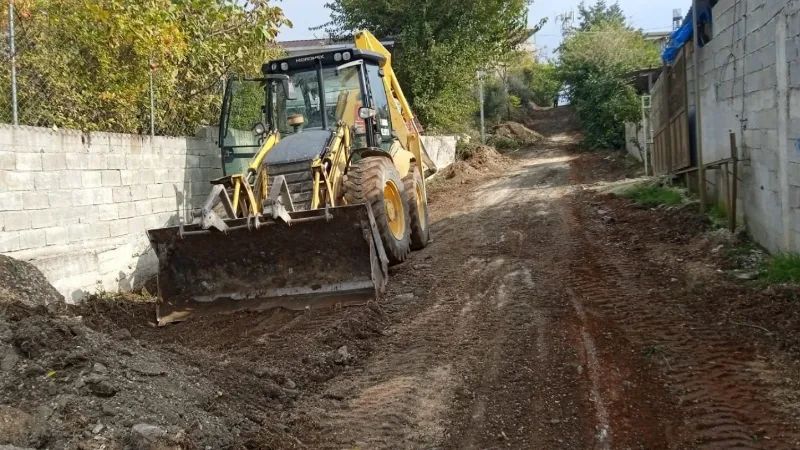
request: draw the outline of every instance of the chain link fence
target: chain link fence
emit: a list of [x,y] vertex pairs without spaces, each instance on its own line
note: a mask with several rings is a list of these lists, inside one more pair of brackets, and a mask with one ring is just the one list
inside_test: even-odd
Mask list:
[[5,12],[0,18],[1,35],[0,54],[0,123],[45,127],[163,136],[180,136],[195,135],[198,127],[215,126],[218,122],[224,88],[224,80],[211,78],[205,83],[193,83],[190,88],[181,84],[184,73],[175,68],[166,69],[146,61],[117,72],[104,68],[105,77],[92,77],[93,68],[110,62],[92,60],[96,56],[66,45],[56,51],[41,45],[41,38],[25,28],[19,12],[9,5],[4,5]]

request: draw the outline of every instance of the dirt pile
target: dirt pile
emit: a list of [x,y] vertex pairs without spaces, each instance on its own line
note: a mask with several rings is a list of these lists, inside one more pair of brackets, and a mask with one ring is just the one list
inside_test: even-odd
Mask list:
[[494,127],[492,131],[495,140],[500,140],[511,141],[523,147],[527,146],[534,145],[544,140],[544,137],[536,131],[530,129],[524,125],[516,122],[506,122]]
[[[380,335],[384,314],[377,304],[343,313],[336,310],[296,312],[283,310],[215,316],[163,328],[153,327],[154,304],[113,299],[92,299],[77,307],[63,305],[52,307],[31,306],[10,297],[0,302],[0,445],[53,450],[158,450],[304,448],[292,436],[292,428],[308,421],[303,414],[292,411],[292,404],[370,353],[373,337]],[[48,292],[47,285],[38,285],[39,292]],[[18,261],[4,261],[16,268]]]
[[0,305],[7,303],[11,304],[15,303],[24,305],[28,307],[37,307],[50,305],[58,303],[63,303],[64,299],[37,268],[26,262],[20,261],[4,255],[0,255]]
[[499,153],[494,147],[481,145],[471,146],[460,153],[461,158],[444,170],[442,176],[445,180],[454,180],[459,183],[465,184],[470,182],[477,176],[493,171],[502,167],[508,163],[508,158]]

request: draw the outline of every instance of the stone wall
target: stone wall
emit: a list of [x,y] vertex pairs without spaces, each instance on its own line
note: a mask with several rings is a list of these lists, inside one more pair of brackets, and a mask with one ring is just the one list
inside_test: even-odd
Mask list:
[[[699,85],[701,102],[703,155],[706,163],[722,160],[730,156],[729,133],[735,133],[739,147],[739,158],[744,160],[741,165],[738,210],[756,241],[774,251],[800,250],[800,0],[721,0],[713,7],[713,37],[706,47],[698,50]],[[725,177],[721,170],[708,171],[708,191],[717,202],[727,206]],[[694,116],[694,82],[691,43],[687,55],[688,100],[690,107],[690,117]]]
[[221,162],[216,144],[204,139],[155,137],[104,133],[85,133],[69,130],[53,130],[41,128],[0,126],[0,253],[34,263],[69,301],[77,301],[87,294],[100,290],[113,291],[130,289],[155,272],[156,261],[145,235],[147,229],[177,224],[193,208],[201,204],[210,190],[209,180],[221,176]]
[[[103,133],[84,133],[77,131],[0,125],[0,253],[34,263],[69,302],[78,301],[86,295],[100,291],[112,292],[130,290],[156,273],[157,261],[146,237],[147,229],[177,225],[182,220],[190,221],[191,211],[201,205],[210,191],[209,180],[222,176],[220,155],[216,142],[216,129],[201,129],[197,138],[175,138]],[[440,169],[452,163],[455,155],[455,137],[427,137],[423,138],[432,158]]]

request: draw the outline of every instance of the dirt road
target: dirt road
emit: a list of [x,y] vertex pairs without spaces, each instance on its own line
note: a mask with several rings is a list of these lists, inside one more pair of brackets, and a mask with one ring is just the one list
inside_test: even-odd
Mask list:
[[[800,448],[800,311],[796,295],[752,288],[719,272],[718,243],[706,233],[707,221],[687,207],[668,211],[635,208],[626,200],[594,192],[599,184],[635,175],[636,169],[621,163],[618,154],[581,154],[570,150],[576,138],[563,111],[541,112],[531,126],[547,132],[549,141],[538,148],[513,152],[503,161],[490,161],[481,168],[442,181],[430,192],[434,243],[391,271],[390,291],[382,302],[365,307],[301,312],[277,311],[213,317],[159,329],[151,326],[150,308],[112,303],[82,312],[88,331],[50,319],[10,317],[12,342],[37,343],[39,351],[22,354],[18,378],[3,380],[0,401],[33,414],[43,403],[57,406],[45,408],[50,448],[93,448],[118,449],[140,422],[165,428],[177,445],[157,448],[306,449],[635,449]],[[62,361],[54,378],[26,376],[37,353]],[[67,339],[82,339],[88,351],[76,356]],[[39,359],[40,370],[54,363]]]

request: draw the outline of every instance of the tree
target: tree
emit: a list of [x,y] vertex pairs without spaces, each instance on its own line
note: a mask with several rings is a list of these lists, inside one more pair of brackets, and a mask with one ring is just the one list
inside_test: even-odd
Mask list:
[[[268,0],[78,0],[66,2],[59,0],[17,0],[17,57],[21,118],[24,124],[122,132],[141,132],[149,129],[149,78],[151,70],[154,81],[157,130],[164,134],[192,134],[197,125],[212,124],[218,119],[222,79],[230,73],[255,74],[264,61],[276,55],[278,51],[267,45],[273,41],[280,26],[288,23],[279,8],[270,6]],[[0,93],[8,93],[7,77],[0,79]]]
[[616,1],[610,6],[607,5],[605,0],[598,0],[594,5],[587,7],[584,1],[579,4],[578,9],[580,24],[578,29],[584,31],[594,26],[605,24],[620,27],[625,27],[626,23],[626,19],[621,8]]
[[[559,49],[560,58],[557,67],[558,77],[564,84],[570,102],[575,107],[582,125],[588,147],[622,147],[624,143],[624,121],[637,121],[639,114],[639,101],[633,88],[626,81],[622,75],[633,70],[651,67],[658,64],[659,58],[655,44],[646,40],[641,32],[632,29],[617,19],[623,15],[617,6],[611,13],[613,20],[599,19],[593,22],[598,16],[587,12],[587,29],[569,34]],[[601,0],[596,7],[587,11],[609,11]]]
[[476,69],[490,67],[502,55],[529,38],[532,32],[527,26],[527,10],[530,0],[333,0],[326,5],[332,12],[332,21],[322,27],[333,36],[344,37],[359,29],[369,29],[380,38],[391,37],[399,42],[394,55],[395,69],[420,119],[429,126],[441,128],[452,128],[469,120],[476,107],[474,91]]

